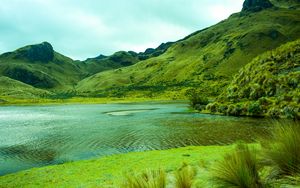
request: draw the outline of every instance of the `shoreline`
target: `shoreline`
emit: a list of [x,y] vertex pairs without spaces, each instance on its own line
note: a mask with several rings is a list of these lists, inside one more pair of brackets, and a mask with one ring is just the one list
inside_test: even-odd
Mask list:
[[69,105],[75,104],[79,105],[83,104],[120,104],[124,103],[124,104],[149,102],[153,103],[157,102],[158,103],[188,103],[188,100],[182,99],[174,100],[166,98],[79,98],[75,97],[77,98],[63,99],[23,99],[5,98],[1,98],[8,101],[0,103],[0,107],[3,106],[37,106],[42,105],[40,106],[47,105]]
[[[148,169],[164,169],[167,173],[171,173],[180,167],[182,163],[187,163],[200,168],[203,172],[204,181],[208,181],[209,173],[209,168],[216,161],[222,159],[225,153],[231,152],[234,148],[234,144],[231,145],[221,146],[191,146],[179,148],[175,148],[166,150],[158,150],[138,152],[131,152],[123,154],[117,154],[93,159],[68,162],[63,164],[46,166],[37,168],[33,168],[6,175],[0,176],[0,187],[50,187],[100,187],[113,187],[119,185],[125,175],[133,172],[140,173]],[[253,145],[257,148],[257,144],[250,144]]]

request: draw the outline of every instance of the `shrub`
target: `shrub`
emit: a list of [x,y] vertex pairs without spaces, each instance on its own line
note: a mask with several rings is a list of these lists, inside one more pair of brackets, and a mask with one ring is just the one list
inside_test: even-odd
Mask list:
[[126,179],[122,186],[120,187],[125,188],[165,188],[166,186],[166,176],[165,172],[161,170],[157,170],[157,171],[152,170],[143,173],[140,175],[132,175],[126,176]]
[[207,105],[209,102],[207,98],[199,95],[194,94],[196,95],[194,95],[190,97],[191,105],[194,106],[197,104],[202,105]]
[[248,146],[243,144],[238,144],[234,152],[225,156],[224,160],[220,161],[217,165],[213,170],[213,179],[218,183],[218,187],[230,187],[251,188],[259,188],[264,187],[262,183],[259,176],[258,169],[256,154],[254,150],[250,150]]
[[264,144],[263,143],[264,148],[264,152],[267,159],[275,166],[273,170],[274,170],[275,174],[284,175],[300,175],[300,125],[296,123],[292,123],[288,124],[278,123],[278,124],[272,135],[270,140],[266,140]]
[[293,119],[297,118],[297,114],[299,111],[299,109],[292,106],[286,106],[285,108],[284,106],[283,112],[282,110],[284,116],[287,118]]
[[216,102],[212,103],[210,103],[206,106],[206,110],[208,110],[213,113],[217,112],[218,110],[218,106],[220,105]]
[[176,171],[175,176],[176,180],[175,187],[178,188],[191,188],[194,182],[195,176],[196,174],[194,169],[190,166],[184,163],[181,168]]
[[192,107],[195,107],[196,105],[201,106],[206,106],[209,102],[208,98],[205,97],[200,94],[200,93],[193,89],[191,89],[187,91],[185,95],[188,96],[189,99]]
[[238,116],[241,115],[242,111],[242,109],[240,105],[236,105],[233,104],[229,105],[226,113],[228,115]]
[[273,118],[279,118],[281,113],[280,114],[280,109],[275,107],[273,107],[269,109],[267,114],[269,114],[267,115]]
[[252,115],[261,115],[262,111],[261,105],[259,103],[255,102],[252,103],[251,102],[248,108],[248,113]]

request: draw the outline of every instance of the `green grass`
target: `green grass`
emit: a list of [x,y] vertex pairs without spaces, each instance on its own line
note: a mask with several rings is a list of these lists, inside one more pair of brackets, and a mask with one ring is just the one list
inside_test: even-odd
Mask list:
[[29,85],[16,80],[11,79],[7,77],[1,76],[0,77],[0,96],[5,98],[9,98],[11,96],[21,99],[35,99],[40,98],[44,96],[51,95],[51,92],[45,90],[39,89]]
[[300,128],[299,124],[293,123],[295,124],[288,124],[280,123],[276,128],[270,140],[263,141],[264,150],[265,154],[265,158],[270,161],[273,166],[273,175],[286,176],[296,176],[300,177]]
[[257,158],[255,149],[251,149],[246,145],[240,143],[232,153],[228,153],[224,158],[224,159],[219,162],[218,163],[213,171],[214,172],[213,177],[217,186],[227,188],[262,188],[264,187],[259,175],[258,159]]
[[163,171],[165,170],[149,170],[139,175],[128,175],[127,174],[126,179],[124,182],[121,186],[121,188],[165,188],[166,186],[166,173]]
[[9,96],[0,96],[0,106],[19,105],[50,105],[71,104],[105,104],[110,103],[108,104],[117,103],[129,103],[148,102],[152,102],[167,103],[172,102],[170,103],[177,102],[186,102],[188,101],[178,100],[171,100],[168,98],[147,98],[143,97],[135,98],[117,98],[109,97],[101,98],[79,97],[74,97],[66,99],[56,99],[42,98],[36,97],[38,98],[33,98],[33,97],[29,99],[25,96],[24,98],[19,96],[15,97]]
[[193,185],[195,181],[196,174],[196,170],[191,166],[185,163],[183,163],[182,167],[175,172],[175,188],[192,188]]
[[11,187],[115,187],[121,185],[124,180],[124,174],[141,173],[145,171],[145,169],[164,169],[166,173],[174,173],[180,166],[184,162],[200,169],[197,170],[201,171],[201,182],[205,185],[209,186],[209,177],[210,177],[208,168],[216,161],[221,160],[224,154],[233,151],[234,146],[204,146],[202,147],[190,147],[160,151],[154,151],[116,155],[101,158],[92,160],[74,162],[65,164],[32,169],[0,177],[0,187],[10,188]]

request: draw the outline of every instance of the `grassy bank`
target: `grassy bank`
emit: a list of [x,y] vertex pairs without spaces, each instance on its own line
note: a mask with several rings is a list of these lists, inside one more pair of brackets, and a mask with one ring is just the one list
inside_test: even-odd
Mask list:
[[59,104],[97,104],[118,103],[126,103],[147,102],[164,102],[179,101],[177,100],[172,100],[169,98],[117,98],[92,98],[76,97],[65,99],[45,99],[41,98],[33,99],[26,99],[7,97],[1,97],[0,95],[0,106],[15,105],[49,105],[54,104],[52,105]]
[[80,161],[58,165],[32,169],[0,177],[0,187],[83,187],[117,187],[123,180],[124,174],[135,172],[137,173],[142,172],[146,169],[165,169],[168,174],[169,174],[178,169],[183,162],[199,167],[201,174],[201,181],[208,184],[209,176],[209,167],[216,161],[221,160],[224,154],[232,151],[234,147],[232,146],[201,146],[197,147],[189,147],[160,151],[153,151],[115,155],[92,160]]

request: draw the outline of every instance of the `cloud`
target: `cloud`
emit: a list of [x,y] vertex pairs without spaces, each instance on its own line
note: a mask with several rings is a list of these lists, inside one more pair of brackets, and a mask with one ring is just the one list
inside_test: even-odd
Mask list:
[[128,1],[118,0],[112,0],[108,1],[104,0],[2,0],[0,8],[0,34],[2,37],[0,43],[0,53],[13,50],[19,47],[29,44],[39,43],[43,41],[49,41],[58,52],[69,56],[75,59],[83,59],[101,54],[109,55],[116,51],[125,50],[143,51],[149,47],[155,47],[164,42],[178,40],[195,31],[216,23],[228,17],[231,13],[238,12],[242,6],[243,0],[175,0],[132,0]]

